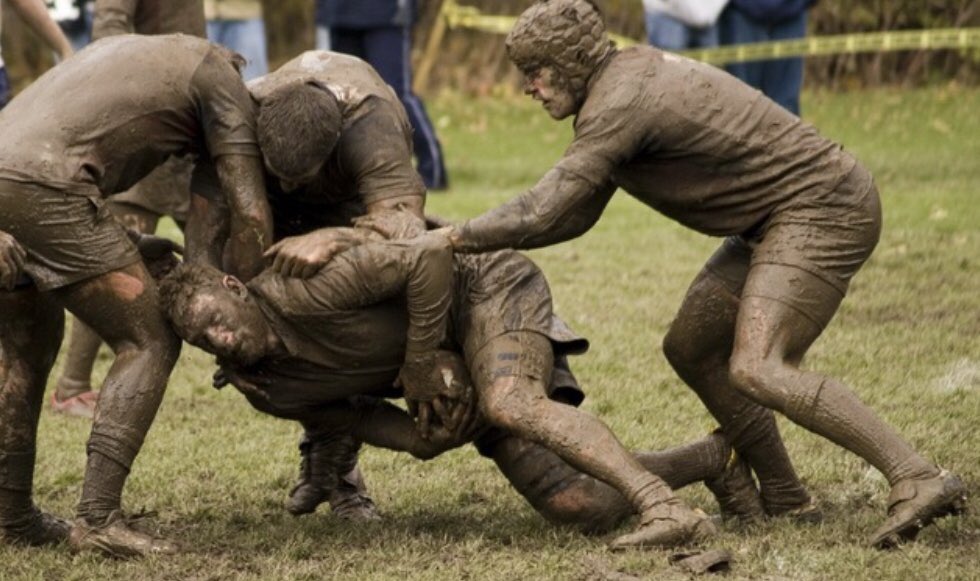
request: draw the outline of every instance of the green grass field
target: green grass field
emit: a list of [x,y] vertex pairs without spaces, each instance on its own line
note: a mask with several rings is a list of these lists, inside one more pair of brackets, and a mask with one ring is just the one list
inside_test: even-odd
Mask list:
[[[656,552],[608,553],[603,540],[548,526],[473,449],[464,448],[427,463],[384,451],[366,449],[361,460],[371,489],[386,517],[383,524],[348,526],[325,513],[295,520],[281,506],[298,470],[297,426],[258,415],[235,390],[214,391],[210,386],[211,362],[203,353],[187,347],[145,447],[134,468],[123,500],[128,511],[154,510],[159,531],[183,543],[186,552],[176,557],[119,563],[93,555],[74,555],[65,547],[40,550],[0,547],[0,579],[579,579],[684,578],[666,565],[666,553]],[[980,216],[976,190],[980,175],[980,90],[949,87],[910,92],[886,91],[805,95],[805,116],[853,151],[875,172],[883,197],[887,224],[878,250],[856,280],[836,320],[813,349],[806,364],[843,379],[929,457],[961,474],[974,492],[980,485]],[[714,427],[694,395],[673,375],[660,351],[660,341],[687,286],[718,242],[682,229],[620,193],[594,231],[574,242],[532,253],[550,278],[559,313],[594,342],[591,353],[571,361],[589,395],[585,408],[602,416],[630,448],[661,448],[698,437]],[[813,527],[774,521],[748,530],[728,530],[716,543],[731,549],[738,560],[730,579],[980,579],[980,516],[945,521],[923,533],[918,543],[888,554],[863,548],[864,540],[883,517],[887,483],[862,461],[815,436],[782,421],[783,432],[799,470],[826,512],[826,523]],[[453,191],[431,196],[430,210],[455,219],[474,215],[528,188],[559,156],[571,133],[568,124],[556,124],[530,100],[475,100],[449,94],[429,103],[449,160]],[[44,410],[35,490],[40,505],[62,515],[71,514],[80,494],[88,423],[54,415]],[[682,491],[683,498],[712,512],[715,504],[701,486]],[[110,358],[102,354],[100,375]]]

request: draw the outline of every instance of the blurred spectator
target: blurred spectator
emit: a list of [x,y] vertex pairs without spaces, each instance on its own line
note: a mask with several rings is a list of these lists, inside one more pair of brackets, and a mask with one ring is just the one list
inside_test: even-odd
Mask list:
[[728,0],[643,0],[647,38],[649,44],[666,50],[677,51],[688,49],[713,47],[719,45],[719,34],[716,22]]
[[[71,43],[47,12],[47,8],[43,0],[7,0],[9,4],[18,14],[22,20],[52,48],[60,59],[68,58],[73,52]],[[0,55],[0,110],[4,107],[10,99],[10,83],[2,57]]]
[[385,81],[394,88],[406,110],[414,130],[413,137],[414,152],[418,162],[417,169],[429,190],[442,190],[449,187],[440,143],[422,102],[412,91],[411,54],[411,32],[415,11],[415,0],[317,0],[317,24],[328,31],[330,49],[362,58],[374,67]]
[[248,63],[242,73],[246,81],[268,73],[267,45],[265,28],[260,0],[205,0],[204,4],[207,23],[207,36],[209,40],[227,47],[241,54]]
[[[719,24],[722,45],[797,39],[806,36],[807,10],[815,4],[817,0],[732,0],[721,16]],[[725,67],[728,72],[760,90],[771,99],[796,115],[800,114],[799,98],[803,77],[803,57],[797,57],[729,64]]]
[[78,51],[85,47],[91,40],[91,32],[93,8],[94,1],[90,0],[45,0],[50,16],[60,27],[69,40],[74,51]]

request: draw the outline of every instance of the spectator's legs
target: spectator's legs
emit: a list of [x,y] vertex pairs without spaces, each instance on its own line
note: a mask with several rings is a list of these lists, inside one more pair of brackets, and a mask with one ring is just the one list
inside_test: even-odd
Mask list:
[[662,12],[645,12],[645,21],[648,44],[662,49],[672,51],[679,51],[688,48],[691,38],[689,26]]
[[[723,11],[718,23],[721,44],[728,45],[758,42],[769,40],[767,27],[757,23],[733,6],[729,4]],[[729,73],[746,83],[761,90],[763,85],[763,63],[756,61],[729,64],[724,67]]]
[[0,66],[0,109],[1,111],[11,98],[10,91],[10,87],[9,78],[5,67]]
[[[773,100],[794,114],[800,116],[800,92],[802,87],[804,67],[803,57],[762,61],[763,74],[761,90]],[[769,40],[775,41],[802,38],[806,35],[807,12],[803,11],[796,18],[771,26]]]
[[413,135],[414,152],[418,161],[418,171],[428,189],[437,190],[448,188],[448,182],[441,145],[421,99],[412,91],[411,52],[411,29],[406,27],[387,27],[364,31],[364,43],[365,59],[376,68],[383,79],[394,88],[402,101],[414,130]]
[[222,45],[239,53],[246,59],[247,63],[242,73],[245,82],[268,73],[268,61],[265,28],[263,19],[250,19],[248,20],[213,20],[207,22],[207,32],[209,40]]

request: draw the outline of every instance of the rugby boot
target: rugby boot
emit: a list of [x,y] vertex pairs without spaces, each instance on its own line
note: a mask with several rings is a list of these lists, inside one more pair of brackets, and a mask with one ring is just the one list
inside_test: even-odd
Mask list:
[[82,518],[78,518],[74,521],[69,537],[69,542],[72,549],[77,552],[89,550],[97,551],[112,557],[124,559],[154,555],[164,555],[175,554],[178,550],[177,545],[170,541],[156,537],[133,528],[131,519],[125,517],[121,511],[113,511],[103,524],[95,525]]
[[936,476],[919,479],[907,479],[899,481],[891,490],[888,502],[888,518],[873,534],[870,541],[871,546],[878,549],[894,548],[903,542],[914,540],[920,530],[940,517],[964,513],[967,494],[966,488],[960,478],[945,470],[941,470]]
[[762,492],[762,500],[765,512],[769,517],[788,519],[800,524],[816,524],[823,521],[823,512],[806,490],[798,486],[795,486],[785,492],[778,491],[774,494],[772,490],[768,490],[769,494]]
[[319,505],[330,499],[331,492],[337,489],[341,474],[348,475],[356,465],[356,457],[361,444],[350,435],[332,433],[311,435],[307,432],[300,443],[301,462],[300,477],[290,492],[286,505],[286,510],[295,516],[314,513]]
[[654,547],[672,547],[701,542],[717,535],[718,530],[707,515],[701,510],[688,508],[679,501],[659,504],[641,514],[639,527],[634,531],[616,538],[610,544],[611,550],[621,550],[631,548]]
[[758,522],[764,519],[766,515],[759,491],[748,465],[732,450],[731,455],[722,472],[717,476],[704,481],[705,486],[712,492],[718,502],[722,519],[726,520],[733,519],[746,523]]
[[41,511],[36,507],[32,507],[31,512],[26,516],[18,521],[0,526],[0,543],[19,544],[31,546],[37,546],[62,543],[68,540],[70,527],[70,522]]
[[374,501],[368,496],[366,486],[359,468],[356,467],[340,478],[336,487],[328,493],[328,498],[333,514],[341,519],[358,522],[382,520]]

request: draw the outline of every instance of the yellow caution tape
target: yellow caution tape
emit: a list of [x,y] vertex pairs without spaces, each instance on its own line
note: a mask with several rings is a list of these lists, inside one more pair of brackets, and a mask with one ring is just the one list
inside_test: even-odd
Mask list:
[[[939,29],[877,32],[803,38],[790,40],[723,46],[713,48],[683,51],[679,53],[694,59],[714,64],[719,64],[777,58],[910,50],[957,49],[980,48],[980,28]],[[497,34],[509,33],[517,17],[485,14],[475,7],[458,5],[455,0],[444,0],[441,13],[449,28],[468,29]],[[609,35],[620,47],[638,44],[635,40],[618,35]]]

